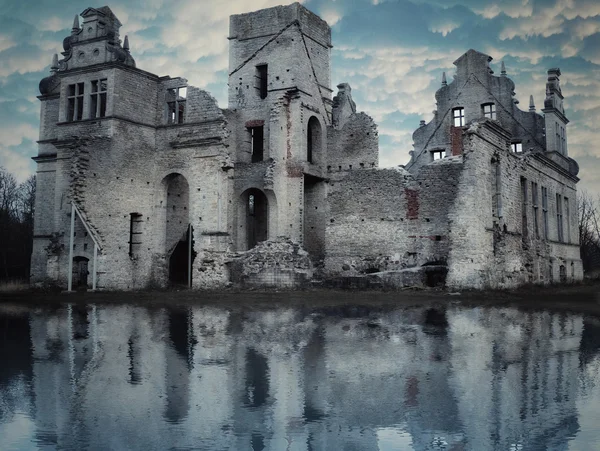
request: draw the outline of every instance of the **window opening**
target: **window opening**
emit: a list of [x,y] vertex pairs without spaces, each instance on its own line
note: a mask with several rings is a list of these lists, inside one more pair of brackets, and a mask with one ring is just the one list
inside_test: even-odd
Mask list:
[[248,212],[250,216],[254,216],[255,214],[255,196],[252,194],[250,194],[248,198]]
[[543,217],[544,235],[544,239],[548,239],[548,197],[547,190],[546,186],[541,188],[542,196],[542,209]]
[[138,256],[141,248],[141,235],[142,215],[138,213],[130,213],[130,225],[129,248],[129,256],[132,257]]
[[321,153],[321,126],[317,117],[311,116],[308,122],[307,127],[307,160],[310,164],[315,162],[315,157],[319,158],[319,156]]
[[84,83],[76,83],[68,86],[68,102],[67,121],[75,121],[82,120],[83,113],[84,87]]
[[446,157],[446,151],[444,150],[435,150],[431,152],[432,156],[433,161],[437,160],[442,159]]
[[559,243],[564,241],[563,230],[563,216],[562,201],[562,197],[561,195],[557,193],[556,196],[557,218],[557,225],[558,239]]
[[454,126],[463,126],[464,124],[464,110],[463,106],[458,108],[454,108],[453,111]]
[[483,109],[484,117],[489,118],[495,120],[496,118],[496,108],[494,103],[490,103],[482,105]]
[[511,144],[511,148],[512,152],[517,153],[522,153],[522,143],[520,142],[514,142]]
[[531,182],[532,209],[533,225],[535,236],[535,238],[539,238],[539,234],[538,211],[538,184],[534,182]]
[[262,99],[266,98],[268,93],[267,89],[268,85],[268,65],[266,64],[256,66],[256,76],[258,80],[258,86],[260,98]]
[[527,212],[527,202],[528,198],[527,181],[525,178],[521,178],[521,188],[522,210],[522,237],[524,241],[528,236]]
[[187,87],[176,88],[168,89],[166,94],[167,106],[167,120],[168,124],[180,124],[184,123],[187,91]]
[[251,143],[252,155],[251,162],[258,162],[263,161],[264,153],[264,137],[263,126],[259,126],[255,127],[252,127],[248,129],[251,135]]
[[95,80],[91,82],[90,107],[90,118],[93,119],[99,117],[105,117],[106,113],[107,91],[107,79],[101,79],[99,80]]
[[564,196],[563,201],[566,219],[566,239],[565,241],[569,243],[571,242],[570,235],[570,210],[569,199],[565,197]]

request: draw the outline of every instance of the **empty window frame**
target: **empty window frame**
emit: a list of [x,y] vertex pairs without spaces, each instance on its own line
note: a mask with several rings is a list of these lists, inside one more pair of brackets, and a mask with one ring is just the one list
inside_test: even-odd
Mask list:
[[565,197],[563,199],[564,209],[566,220],[565,219],[566,227],[566,237],[565,242],[570,243],[571,241],[570,234],[571,236],[570,229],[570,208],[569,199]]
[[528,236],[527,210],[528,208],[528,187],[526,178],[521,178],[521,192],[522,214],[522,237],[524,241]]
[[543,225],[544,229],[543,233],[544,239],[548,240],[548,192],[546,187],[541,187],[542,199],[542,203]]
[[67,122],[82,120],[83,116],[84,90],[84,83],[76,83],[68,86],[67,103]]
[[522,142],[518,141],[520,142],[515,142],[511,143],[511,148],[512,152],[517,153],[522,153]]
[[315,157],[319,158],[321,153],[321,126],[319,121],[316,116],[312,116],[309,120],[307,126],[307,162],[314,163]]
[[105,117],[106,113],[107,93],[107,79],[100,79],[91,81],[90,108],[90,118],[92,119],[101,117]]
[[494,103],[487,103],[482,105],[482,106],[484,117],[489,118],[495,120],[496,118],[496,108]]
[[562,200],[563,200],[561,195],[557,193],[556,196],[556,207],[557,229],[557,237],[559,242],[564,242],[563,225],[563,213]]
[[535,238],[539,238],[539,231],[538,210],[539,207],[538,202],[538,184],[534,182],[531,182],[531,189],[532,209],[533,231]]
[[463,107],[453,108],[453,125],[457,127],[459,126],[463,126],[465,124],[464,109]]
[[166,93],[167,119],[167,124],[180,124],[184,123],[186,103],[187,90],[186,86],[177,88],[168,89]]
[[263,161],[264,157],[264,133],[263,126],[254,127],[248,128],[251,138],[251,148],[252,154],[251,161],[252,163]]
[[138,256],[141,248],[142,220],[142,215],[138,213],[130,213],[130,222],[129,245],[129,256],[134,257]]
[[432,152],[431,150],[432,159],[433,161],[445,158],[446,156],[446,151],[444,150],[433,150]]
[[268,86],[268,65],[266,64],[256,65],[256,70],[257,86],[259,93],[260,99],[266,99],[268,92],[267,90]]

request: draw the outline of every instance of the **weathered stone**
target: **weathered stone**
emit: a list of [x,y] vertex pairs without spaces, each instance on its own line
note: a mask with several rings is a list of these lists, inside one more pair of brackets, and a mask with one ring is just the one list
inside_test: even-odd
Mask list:
[[[490,57],[471,49],[456,61],[457,73],[451,84],[444,79],[436,95],[438,108],[431,123],[422,122],[413,135],[415,148],[407,168],[379,169],[378,130],[372,118],[356,109],[349,84],[341,83],[333,100],[330,77],[331,30],[325,21],[296,3],[230,17],[229,107],[222,110],[211,95],[180,78],[160,77],[136,68],[128,41],[121,46],[119,36],[120,22],[108,7],[84,10],[84,27],[74,27],[64,44],[63,60],[53,59],[50,76],[40,83],[41,107],[32,282],[51,279],[65,286],[68,277],[72,204],[76,205],[73,257],[75,281],[91,285],[87,272],[97,274],[98,289],[131,289],[178,284],[211,289],[227,286],[231,280],[253,286],[296,287],[317,276],[338,286],[367,287],[438,285],[445,280],[452,287],[508,287],[526,283],[582,279],[576,221],[577,163],[567,155],[565,113],[557,68],[549,71],[543,115],[516,107],[513,82],[507,76],[494,77],[489,67]],[[460,123],[455,125],[456,108],[462,108]],[[523,153],[510,152],[518,141]],[[547,196],[542,206],[542,187]]]

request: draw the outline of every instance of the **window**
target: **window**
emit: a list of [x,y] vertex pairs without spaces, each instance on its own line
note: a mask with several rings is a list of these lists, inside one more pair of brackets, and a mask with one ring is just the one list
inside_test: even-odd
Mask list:
[[464,124],[464,110],[465,109],[463,107],[455,108],[453,110],[453,123],[456,127],[465,125]]
[[317,117],[313,116],[309,119],[307,126],[307,162],[314,163],[315,156],[320,156],[321,152],[321,142],[322,138],[321,133],[321,126]]
[[167,124],[180,124],[184,123],[187,88],[185,87],[168,89],[166,94],[167,112]]
[[489,118],[495,120],[496,118],[496,111],[495,104],[493,103],[489,103],[487,104],[483,104],[482,107],[483,109],[484,117]]
[[252,156],[251,160],[253,163],[263,161],[264,147],[264,137],[263,126],[258,126],[256,127],[247,128],[251,136],[251,142]]
[[68,86],[68,102],[67,121],[77,121],[82,119],[83,113],[84,87],[84,83],[76,83]]
[[563,228],[563,218],[562,201],[562,197],[561,195],[557,193],[556,196],[556,207],[557,229],[558,241],[562,242],[564,241]]
[[256,66],[256,71],[257,85],[259,92],[260,98],[263,99],[267,97],[268,77],[268,65],[266,64]]
[[250,216],[254,216],[255,214],[255,196],[252,194],[250,194],[248,198],[248,213]]
[[531,187],[532,207],[533,229],[534,227],[535,238],[539,238],[538,210],[538,184],[534,182],[531,182]]
[[528,196],[527,181],[525,178],[521,178],[521,190],[522,212],[522,237],[524,241],[528,236],[527,212],[527,204]]
[[512,152],[517,153],[522,153],[522,143],[520,142],[514,142],[511,144],[511,148]]
[[446,154],[446,151],[444,150],[435,150],[431,152],[433,161],[434,160],[437,160],[445,158]]
[[130,224],[129,247],[129,256],[134,257],[138,256],[141,248],[141,235],[142,215],[138,213],[130,213]]
[[543,215],[544,235],[544,239],[548,239],[548,195],[546,186],[541,188],[542,196],[542,209]]
[[106,113],[107,91],[107,79],[102,79],[100,80],[95,80],[91,82],[90,107],[90,118],[92,119],[100,117],[105,117]]
[[564,209],[566,217],[566,242],[569,243],[571,242],[570,235],[570,210],[569,199],[565,197],[563,199]]

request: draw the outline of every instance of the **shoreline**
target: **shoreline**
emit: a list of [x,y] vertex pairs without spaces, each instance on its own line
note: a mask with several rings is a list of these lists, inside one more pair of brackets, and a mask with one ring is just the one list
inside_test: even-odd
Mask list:
[[201,305],[237,309],[261,309],[286,306],[317,309],[330,307],[361,306],[379,308],[460,305],[467,307],[512,307],[528,310],[550,310],[600,315],[600,281],[594,280],[575,284],[543,286],[531,285],[509,290],[471,290],[456,292],[439,289],[405,289],[392,291],[378,290],[347,290],[323,288],[310,288],[302,290],[248,290],[232,288],[218,291],[180,290],[102,291],[97,292],[81,291],[72,293],[32,289],[0,293],[0,304],[22,304],[40,306],[58,306],[69,303],[84,304],[126,304],[157,307]]

